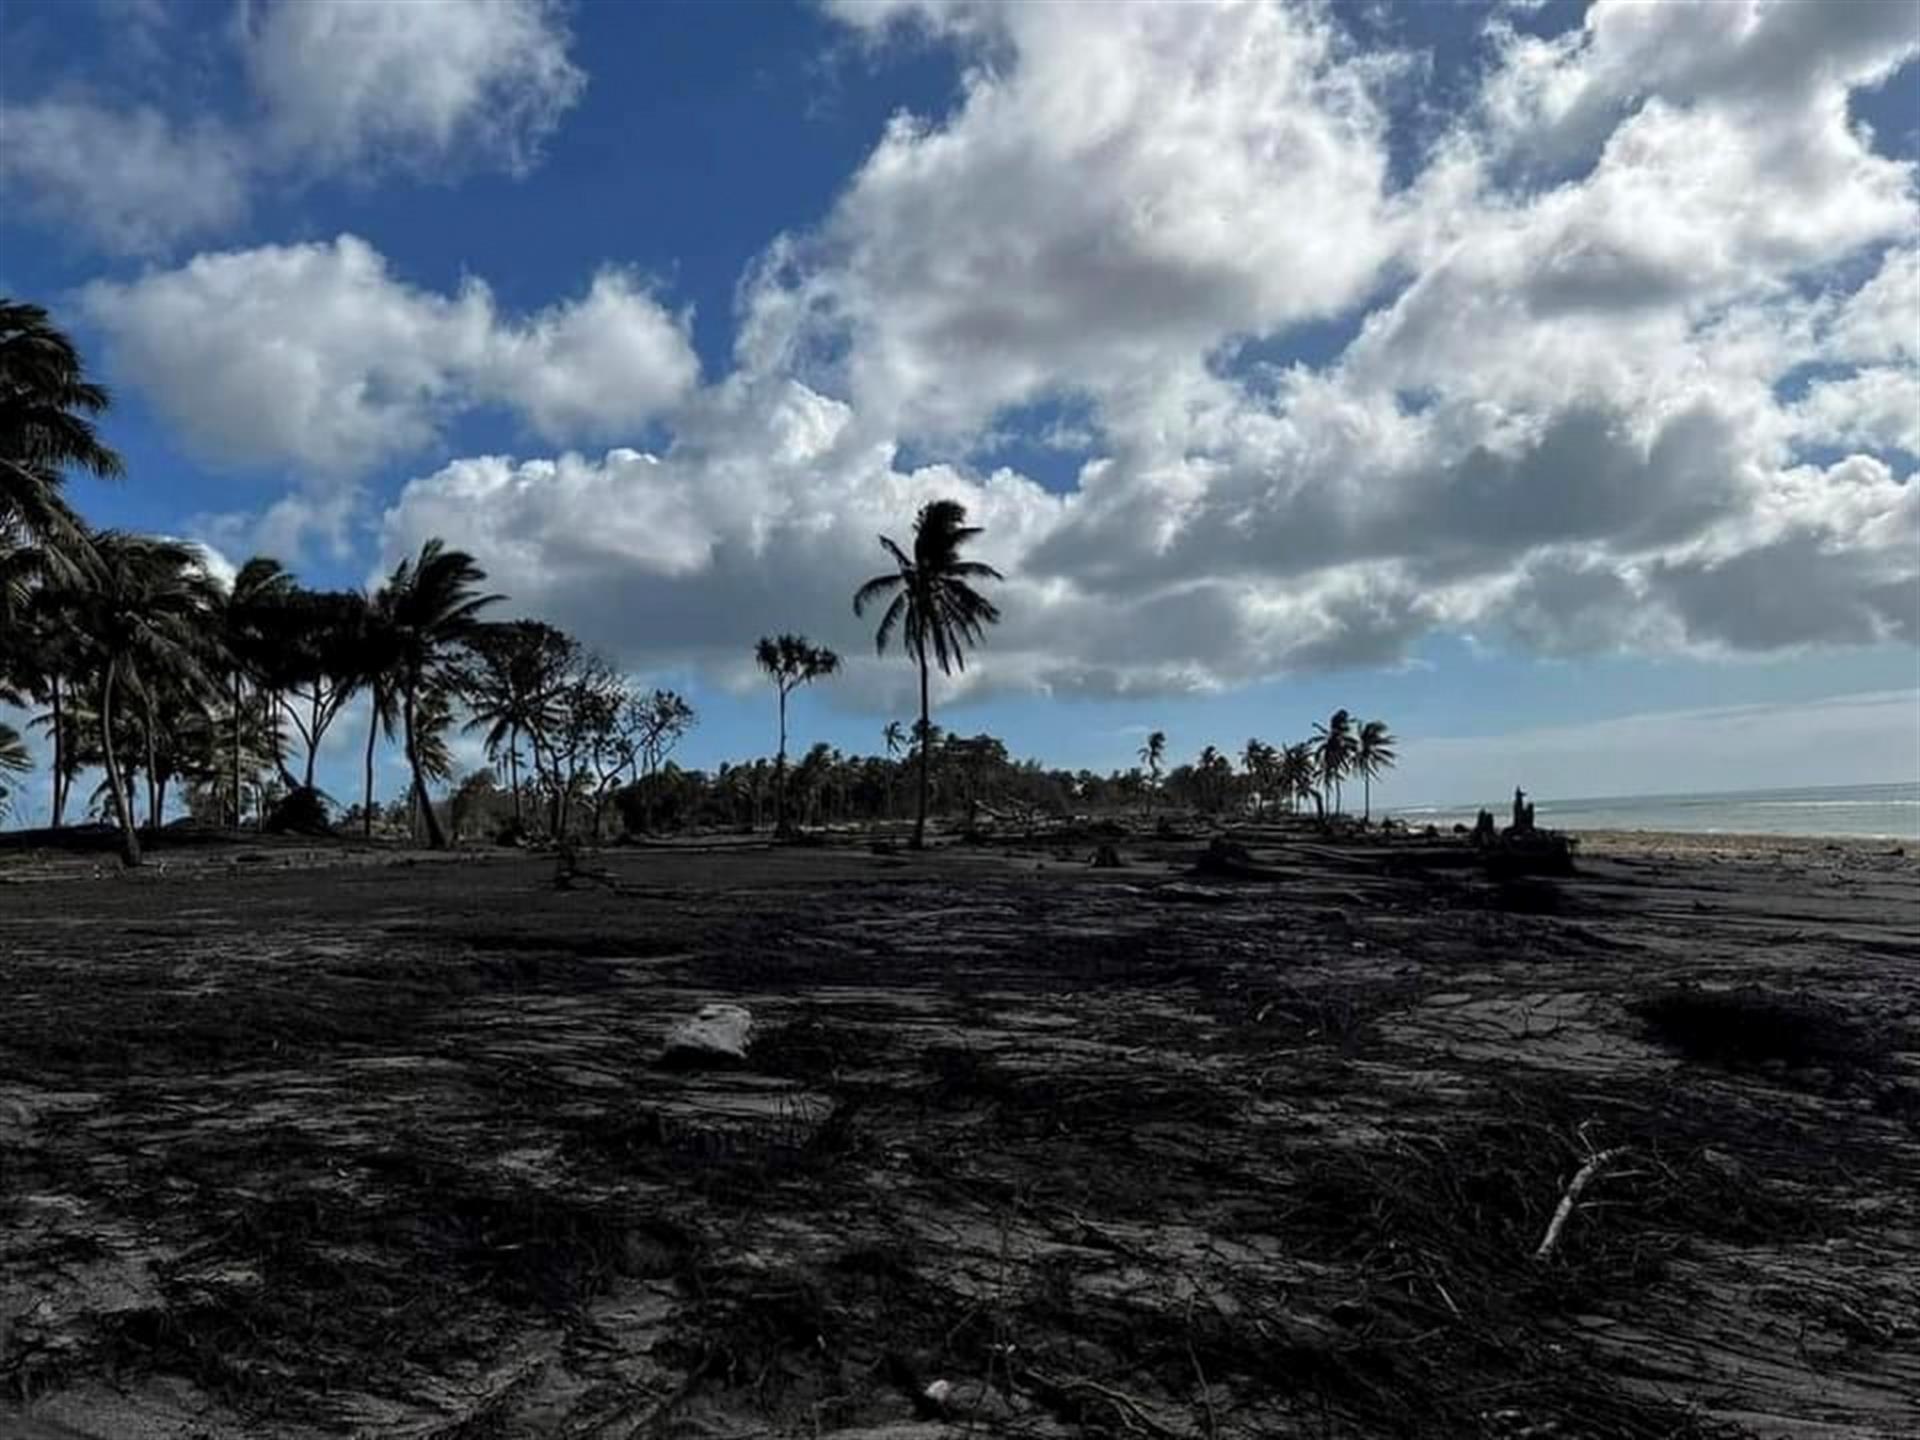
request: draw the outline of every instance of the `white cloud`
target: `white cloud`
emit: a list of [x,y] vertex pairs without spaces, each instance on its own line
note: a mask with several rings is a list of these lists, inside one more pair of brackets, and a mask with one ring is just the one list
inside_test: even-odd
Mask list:
[[107,335],[112,371],[139,386],[198,449],[217,458],[239,464],[284,465],[347,479],[384,460],[431,448],[450,416],[486,404],[517,410],[549,441],[591,438],[637,428],[684,397],[699,377],[683,319],[671,317],[631,274],[611,268],[596,276],[586,296],[517,323],[500,315],[484,282],[470,279],[452,296],[421,289],[394,277],[381,254],[354,236],[331,242],[204,254],[175,270],[151,271],[130,283],[94,282],[82,294],[87,314]]
[[246,12],[243,45],[246,68],[267,117],[267,133],[275,158],[331,173],[400,166],[421,170],[469,162],[522,173],[583,90],[586,78],[566,55],[570,38],[556,0],[412,0],[408,3],[323,4],[305,0],[270,0]]
[[247,159],[234,137],[216,123],[176,126],[150,106],[116,110],[82,99],[50,99],[27,104],[0,106],[0,181],[25,193],[33,209],[51,223],[85,228],[110,249],[138,253],[157,252],[182,239],[218,231],[237,222],[247,210]]
[[[1102,392],[1191,360],[1233,334],[1262,334],[1339,312],[1365,295],[1395,243],[1384,217],[1385,123],[1372,91],[1388,67],[1343,54],[1334,25],[1315,11],[1261,4],[1195,11],[1180,5],[916,7],[947,33],[978,41],[959,110],[942,125],[898,114],[820,231],[776,250],[751,289],[743,353],[751,364],[846,349],[844,384],[866,421],[952,435],[988,420],[997,409],[1062,390]],[[880,26],[902,7],[846,7],[855,22]]]
[[[983,6],[959,3],[835,7],[876,46],[912,23],[969,64],[951,115],[893,120],[816,230],[777,237],[741,286],[735,372],[702,389],[686,328],[627,271],[605,270],[578,296],[528,318],[502,317],[478,280],[448,295],[406,284],[362,241],[239,250],[87,293],[124,372],[208,452],[324,473],[266,517],[293,535],[349,532],[354,476],[375,463],[436,450],[452,418],[478,405],[513,409],[555,456],[470,455],[422,463],[379,520],[384,563],[435,533],[472,550],[514,600],[634,664],[695,663],[732,676],[759,632],[797,627],[859,655],[870,643],[847,598],[926,498],[954,494],[987,526],[981,555],[1006,570],[1005,622],[961,685],[1094,693],[1205,690],[1296,669],[1396,663],[1434,629],[1493,636],[1539,652],[1740,653],[1920,637],[1920,498],[1914,467],[1915,166],[1878,154],[1847,117],[1850,91],[1885,77],[1914,44],[1879,8],[1594,6],[1582,31],[1544,43],[1499,30],[1481,92],[1394,188],[1388,88],[1416,82],[1402,57],[1360,55],[1333,10],[1276,5]],[[1059,496],[1017,473],[902,461],[902,453],[985,457],[1021,424],[1086,450],[1075,486]],[[1263,366],[1306,323],[1331,319],[1356,333],[1329,362]],[[906,666],[858,664],[849,689],[874,696],[906,684]],[[1009,410],[1061,398],[1072,403],[1032,425]],[[444,133],[421,119],[407,145]]]
[[[262,183],[336,176],[359,182],[392,170],[437,178],[483,168],[523,175],[585,87],[585,76],[567,56],[571,38],[556,0],[358,0],[354,3],[265,0],[241,6],[234,38],[258,114],[185,118],[152,105],[116,106],[60,94],[0,107],[0,182],[51,223],[81,229],[106,250],[136,254],[162,253],[182,241],[230,231],[246,216],[251,192]],[[121,43],[147,72],[186,66],[163,10],[133,3],[116,26]]]
[[1817,381],[1792,413],[1797,436],[1820,445],[1855,447],[1872,452],[1897,448],[1920,458],[1920,368],[1884,366],[1862,369],[1842,379]]
[[[389,554],[439,532],[497,560],[496,578],[518,598],[629,658],[705,662],[726,674],[759,630],[791,624],[859,650],[846,592],[873,566],[872,531],[901,532],[919,500],[951,492],[982,512],[1007,618],[967,685],[1101,693],[1210,689],[1292,669],[1394,663],[1434,628],[1497,635],[1534,650],[1726,653],[1912,637],[1920,592],[1916,486],[1877,454],[1903,443],[1901,371],[1850,366],[1904,357],[1913,252],[1896,247],[1864,286],[1839,278],[1916,223],[1912,166],[1874,154],[1845,121],[1848,88],[1886,75],[1908,42],[1879,20],[1782,23],[1778,13],[1729,9],[1720,23],[1757,72],[1720,63],[1710,20],[1591,11],[1587,32],[1543,46],[1507,38],[1484,92],[1406,189],[1389,194],[1381,90],[1400,62],[1356,55],[1327,13],[1280,7],[987,7],[958,3],[835,7],[874,45],[914,23],[969,57],[962,101],[943,122],[896,117],[818,232],[779,238],[743,289],[738,374],[687,407],[663,455],[463,460],[407,486],[382,523]],[[1065,497],[1016,475],[896,468],[896,435],[979,454],[1014,405],[1079,395],[1091,458]],[[1348,308],[1390,288],[1336,364],[1235,371],[1233,347]],[[1560,178],[1547,185],[1514,159],[1521,117],[1544,125]],[[1777,397],[1799,366],[1837,364],[1796,406]],[[1809,443],[1863,451],[1830,466],[1801,461]]]

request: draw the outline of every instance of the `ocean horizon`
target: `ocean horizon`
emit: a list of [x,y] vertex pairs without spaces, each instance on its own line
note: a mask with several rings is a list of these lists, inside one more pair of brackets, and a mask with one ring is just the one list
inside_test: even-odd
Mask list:
[[[1539,825],[1569,831],[1662,831],[1710,834],[1754,834],[1920,841],[1920,781],[1882,784],[1597,797],[1546,797],[1529,794]],[[1389,807],[1384,812],[1412,826],[1472,824],[1479,809],[1489,809],[1503,826],[1510,815],[1512,792],[1505,795],[1459,805]]]

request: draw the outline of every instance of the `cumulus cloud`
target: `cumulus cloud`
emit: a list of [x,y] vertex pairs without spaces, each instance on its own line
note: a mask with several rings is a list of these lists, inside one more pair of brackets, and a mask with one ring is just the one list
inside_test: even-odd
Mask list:
[[[695,401],[660,455],[462,460],[407,485],[382,522],[389,554],[440,532],[500,558],[504,585],[620,654],[729,665],[758,630],[791,623],[858,650],[845,594],[871,567],[873,530],[901,531],[919,500],[950,492],[982,512],[994,560],[1012,576],[989,658],[965,683],[1084,693],[1208,689],[1294,669],[1396,663],[1436,628],[1496,637],[1538,652],[1740,652],[1913,637],[1920,596],[1920,520],[1911,473],[1913,323],[1920,300],[1913,165],[1876,154],[1845,118],[1849,91],[1882,80],[1914,47],[1886,6],[1848,18],[1794,14],[1823,7],[1593,7],[1582,30],[1542,43],[1500,29],[1481,92],[1402,189],[1390,190],[1382,92],[1401,62],[1357,55],[1328,13],[1284,7],[985,7],[957,2],[835,6],[872,45],[912,28],[964,50],[972,67],[951,116],[895,119],[818,230],[779,238],[743,288],[736,375]],[[1064,496],[1011,472],[899,466],[896,436],[964,457],[993,442],[1013,407],[1071,395],[1090,456]],[[1352,340],[1330,365],[1238,365],[1245,339],[1285,343],[1302,322],[1363,311]]]
[[[256,114],[184,118],[152,105],[125,106],[60,95],[0,106],[0,183],[51,222],[78,228],[107,250],[137,254],[163,253],[179,242],[229,231],[246,216],[252,189],[264,180],[343,176],[358,181],[392,170],[443,177],[485,167],[523,174],[584,89],[585,76],[567,55],[571,39],[557,0],[434,0],[430,3],[309,4],[307,0],[266,0],[242,7],[234,36]],[[178,64],[163,11],[130,6],[117,32],[148,68]]]
[[117,110],[83,99],[50,99],[22,105],[0,105],[0,184],[24,192],[33,210],[51,223],[86,229],[112,250],[139,253],[159,251],[181,239],[218,231],[236,222],[246,211],[247,160],[240,142],[222,126],[208,122],[178,127],[151,106]]
[[317,4],[304,0],[272,0],[246,11],[242,45],[246,69],[267,118],[268,139],[276,160],[306,164],[322,172],[401,166],[419,169],[465,163],[524,171],[584,88],[585,76],[568,58],[569,35],[557,0],[450,0],[397,4]]
[[[1236,334],[1259,334],[1339,312],[1366,295],[1394,244],[1383,216],[1386,124],[1373,92],[1384,67],[1344,53],[1332,22],[1314,10],[1267,5],[1224,7],[1200,15],[1183,5],[911,6],[912,13],[970,50],[961,106],[944,124],[898,114],[820,230],[777,248],[749,291],[745,351],[750,362],[844,353],[846,391],[873,423],[953,435],[985,422],[997,409],[1063,390],[1099,392],[1185,362]],[[852,22],[881,27],[909,7],[841,6]]]
[[430,447],[453,414],[491,404],[516,410],[548,441],[598,438],[636,428],[679,401],[699,379],[684,317],[671,316],[632,273],[608,268],[595,277],[587,294],[519,322],[502,316],[484,282],[471,278],[452,296],[418,288],[394,276],[377,250],[347,234],[334,241],[205,254],[174,270],[155,270],[127,283],[96,281],[83,291],[84,310],[106,334],[113,371],[138,385],[197,448],[233,464],[287,465],[342,477]]
[[[444,294],[408,284],[358,240],[219,253],[86,295],[124,373],[208,453],[319,473],[276,513],[290,528],[348,533],[355,475],[439,448],[452,418],[477,406],[510,408],[550,453],[424,459],[377,518],[383,565],[436,533],[481,555],[496,586],[635,666],[692,663],[744,678],[746,645],[763,630],[799,627],[858,656],[871,647],[847,600],[925,499],[954,495],[987,527],[981,556],[1006,570],[1005,623],[961,686],[1107,694],[1210,689],[1298,669],[1399,663],[1432,631],[1465,632],[1556,656],[1611,650],[1724,654],[1916,638],[1920,569],[1914,358],[1920,311],[1914,164],[1875,152],[1847,105],[1916,50],[1894,7],[1593,5],[1578,30],[1543,41],[1495,26],[1479,88],[1411,166],[1388,164],[1417,65],[1360,51],[1333,9],[1279,5],[986,6],[959,1],[834,6],[866,42],[952,45],[968,65],[950,114],[895,117],[817,227],[775,238],[740,287],[734,371],[703,385],[686,330],[636,276],[611,268],[539,314],[504,317],[480,280]],[[972,462],[1021,429],[1023,409],[1070,440],[1082,463],[1066,493]],[[367,112],[349,131],[405,151],[450,135],[512,164],[421,98],[405,122]],[[845,689],[872,698],[905,691],[906,667],[861,661]],[[334,139],[279,142],[324,155]]]

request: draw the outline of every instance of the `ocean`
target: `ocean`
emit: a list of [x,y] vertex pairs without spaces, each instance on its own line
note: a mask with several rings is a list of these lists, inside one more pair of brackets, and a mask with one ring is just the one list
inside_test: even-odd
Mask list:
[[[1559,799],[1532,795],[1538,825],[1570,831],[1623,830],[1873,838],[1920,841],[1920,781],[1889,784],[1662,795]],[[1503,827],[1511,814],[1511,792],[1468,805],[1394,808],[1388,813],[1412,826],[1472,824],[1478,808],[1488,808]]]

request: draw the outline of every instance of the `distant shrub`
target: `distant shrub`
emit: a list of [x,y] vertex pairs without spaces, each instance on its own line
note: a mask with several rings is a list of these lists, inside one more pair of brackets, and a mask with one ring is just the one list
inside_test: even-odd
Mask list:
[[264,828],[268,833],[318,836],[331,835],[332,827],[329,806],[322,793],[312,787],[298,787],[279,799],[271,808],[264,822]]
[[1656,1039],[1691,1059],[1738,1065],[1779,1061],[1792,1068],[1817,1066],[1842,1073],[1881,1068],[1891,1052],[1886,1034],[1857,1022],[1830,1002],[1811,995],[1778,992],[1751,985],[1723,991],[1686,986],[1664,992],[1634,1006]]

